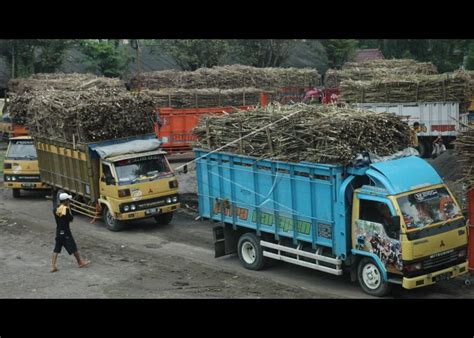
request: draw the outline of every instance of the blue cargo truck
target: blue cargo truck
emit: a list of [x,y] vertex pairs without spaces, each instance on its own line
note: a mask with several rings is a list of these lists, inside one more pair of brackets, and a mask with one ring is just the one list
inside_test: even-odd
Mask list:
[[388,294],[393,283],[397,283],[408,289],[426,286],[467,273],[467,233],[466,222],[454,197],[435,170],[426,161],[414,156],[370,164],[358,168],[307,162],[291,163],[261,159],[235,154],[195,149],[200,216],[221,223],[214,227],[215,257],[236,253],[245,269],[261,270],[270,258],[337,275],[349,272],[352,281],[358,280],[363,290],[370,295],[381,296]]

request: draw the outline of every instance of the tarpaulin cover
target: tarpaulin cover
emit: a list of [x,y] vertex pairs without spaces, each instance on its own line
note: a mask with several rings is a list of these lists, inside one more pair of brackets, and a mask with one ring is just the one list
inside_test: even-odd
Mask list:
[[157,139],[149,139],[147,140],[135,140],[122,143],[101,146],[91,147],[102,159],[113,157],[126,154],[147,152],[152,151],[159,149],[161,142]]

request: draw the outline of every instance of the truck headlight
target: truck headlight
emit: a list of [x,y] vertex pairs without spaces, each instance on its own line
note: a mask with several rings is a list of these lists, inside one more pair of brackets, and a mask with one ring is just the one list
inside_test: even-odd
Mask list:
[[6,181],[11,181],[11,177],[9,176],[5,176]]
[[11,179],[12,181],[16,181],[16,177],[14,176],[12,176]]
[[411,272],[419,270],[421,270],[422,266],[422,264],[420,263],[416,263],[414,264],[406,265],[405,268],[406,271]]
[[172,202],[175,203],[178,201],[178,197],[177,196],[173,196],[175,197],[172,197]]
[[130,208],[132,211],[136,210],[136,207],[133,203],[132,205],[131,203]]
[[169,196],[167,199],[166,197],[166,203],[170,204],[171,202],[172,204],[172,200]]
[[467,249],[463,249],[458,252],[458,256],[459,258],[467,256]]
[[127,212],[131,209],[130,208],[128,205],[125,205],[123,208],[124,211]]

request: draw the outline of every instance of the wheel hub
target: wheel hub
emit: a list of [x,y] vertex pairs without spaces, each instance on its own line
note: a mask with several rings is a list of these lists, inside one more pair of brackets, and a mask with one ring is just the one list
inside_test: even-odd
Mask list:
[[256,252],[254,247],[251,243],[247,242],[245,242],[242,246],[241,253],[242,251],[242,256],[245,262],[249,264],[253,264],[255,262],[256,256]]
[[368,288],[372,289],[376,289],[380,286],[381,282],[381,277],[379,272],[376,266],[372,264],[367,264],[363,269],[362,275],[364,283]]

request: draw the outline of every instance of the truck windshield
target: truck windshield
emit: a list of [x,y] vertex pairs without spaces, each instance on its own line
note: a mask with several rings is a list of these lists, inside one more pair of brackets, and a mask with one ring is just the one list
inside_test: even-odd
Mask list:
[[6,159],[16,159],[37,160],[37,154],[32,140],[13,140],[11,142],[6,155]]
[[445,187],[441,187],[439,188],[431,189],[407,195],[397,198],[398,203],[408,230],[416,229],[420,229],[432,224],[449,221],[450,220],[462,216],[461,210]]
[[164,156],[156,154],[158,155],[153,155],[128,159],[115,162],[115,167],[119,182],[134,182],[143,179],[152,179],[157,178],[171,174],[171,171]]

